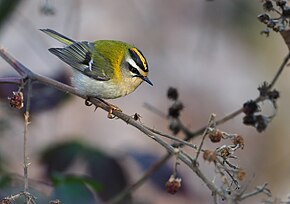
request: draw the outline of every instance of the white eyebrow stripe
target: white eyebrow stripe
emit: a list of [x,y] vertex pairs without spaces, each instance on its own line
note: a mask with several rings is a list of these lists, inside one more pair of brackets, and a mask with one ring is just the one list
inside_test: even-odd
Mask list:
[[132,66],[137,69],[139,70],[140,69],[133,59],[129,58],[126,60],[131,66]]

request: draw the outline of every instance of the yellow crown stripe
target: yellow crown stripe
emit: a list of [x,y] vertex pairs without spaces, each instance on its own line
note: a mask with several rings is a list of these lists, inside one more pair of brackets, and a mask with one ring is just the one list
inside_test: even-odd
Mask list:
[[131,48],[131,50],[133,50],[139,57],[141,61],[144,66],[145,70],[147,70],[147,64],[146,60],[142,54],[141,54],[137,48]]

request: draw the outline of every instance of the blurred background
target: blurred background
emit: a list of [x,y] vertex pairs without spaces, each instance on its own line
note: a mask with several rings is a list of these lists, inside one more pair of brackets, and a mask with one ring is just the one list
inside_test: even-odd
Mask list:
[[[245,0],[218,0],[214,1],[174,0],[163,1],[159,0],[140,1],[136,0],[43,0],[9,1],[1,0],[0,6],[4,8],[0,23],[0,45],[6,49],[18,60],[35,72],[69,83],[70,68],[46,50],[51,47],[62,47],[60,43],[38,30],[44,28],[53,29],[73,39],[91,41],[103,39],[114,39],[132,43],[141,50],[148,60],[150,72],[149,76],[154,85],[143,84],[133,93],[125,97],[109,101],[119,107],[128,115],[138,113],[142,116],[141,121],[147,125],[169,134],[168,121],[145,107],[145,103],[150,104],[166,114],[170,103],[165,95],[170,86],[177,88],[184,107],[181,117],[185,125],[192,130],[198,129],[206,124],[211,113],[216,113],[218,119],[241,107],[243,103],[258,96],[257,88],[262,82],[271,80],[287,52],[287,48],[279,34],[273,33],[267,38],[259,33],[265,28],[257,19],[257,15],[263,11],[261,1]],[[94,203],[97,198],[78,184],[79,180],[71,175],[95,177],[95,187],[101,192],[98,199],[109,200],[125,186],[139,179],[150,165],[167,153],[163,148],[143,134],[120,120],[108,120],[106,112],[85,106],[84,100],[35,84],[33,95],[31,124],[29,131],[29,176],[32,180],[30,185],[41,202],[57,198],[74,203],[68,199],[60,196],[73,194],[63,185],[67,179],[77,186],[71,192],[79,191],[82,197],[88,196],[86,203]],[[237,164],[248,172],[244,185],[249,185],[249,190],[267,182],[274,197],[287,198],[290,184],[289,139],[290,128],[288,124],[290,118],[288,108],[290,100],[289,83],[290,71],[286,69],[276,85],[276,89],[280,91],[281,98],[278,102],[278,114],[265,131],[259,134],[254,128],[242,125],[243,114],[220,126],[221,130],[242,135],[245,140],[245,149],[239,151]],[[23,117],[21,111],[10,108],[6,95],[18,87],[1,86],[0,121],[0,146],[1,172],[8,172],[19,177],[20,181],[11,183],[12,187],[6,187],[7,178],[2,177],[0,195],[4,197],[22,190],[21,176],[23,171]],[[125,203],[212,203],[210,192],[202,182],[184,165],[178,166],[178,173],[183,179],[182,191],[172,196],[166,192],[164,186],[172,171],[173,158],[170,162],[135,192]],[[17,74],[4,60],[0,59],[0,76],[9,76]],[[204,170],[214,180],[213,166],[205,163]],[[266,197],[258,196],[244,203],[256,203]],[[207,140],[205,147],[216,148]],[[58,184],[57,190],[52,190],[51,183]],[[201,138],[195,138],[192,143],[199,144]],[[65,172],[66,177],[55,172]]]

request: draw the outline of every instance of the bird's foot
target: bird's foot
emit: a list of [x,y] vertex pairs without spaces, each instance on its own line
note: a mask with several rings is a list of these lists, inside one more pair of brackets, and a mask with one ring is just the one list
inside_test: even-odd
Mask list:
[[[115,117],[113,114],[113,111],[117,111],[122,112],[122,110],[116,106],[107,102],[104,100],[100,98],[96,98],[99,100],[108,106],[109,106],[108,115],[107,117],[110,119],[116,118]],[[85,101],[85,105],[87,106],[91,106],[93,105],[90,101],[90,97],[88,97]],[[95,111],[97,109],[97,105],[96,107]]]
[[[87,106],[91,106],[94,104],[90,101],[90,97],[87,97],[86,101],[85,99],[85,105]],[[98,107],[99,106],[95,106],[95,110],[93,111],[96,111]]]
[[116,117],[113,115],[113,111],[117,111],[122,112],[122,110],[116,106],[112,104],[106,102],[106,103],[109,107],[108,116],[106,116],[110,119],[114,119]]

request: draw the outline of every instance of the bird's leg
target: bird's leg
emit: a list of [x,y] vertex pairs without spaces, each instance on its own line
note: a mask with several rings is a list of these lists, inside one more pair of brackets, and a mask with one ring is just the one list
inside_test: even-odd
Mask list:
[[98,99],[104,103],[109,106],[108,116],[106,116],[110,119],[112,119],[116,116],[113,116],[113,111],[118,111],[122,112],[122,110],[116,106],[105,101],[105,100],[98,98]]
[[[112,111],[118,111],[122,112],[122,110],[116,106],[107,102],[104,100],[100,98],[95,97],[97,98],[97,99],[109,106],[108,117],[109,119],[113,119],[114,117],[112,113],[114,112]],[[90,97],[89,97],[85,100],[85,104],[86,106],[90,106],[93,104],[89,101],[90,99]],[[95,111],[97,109],[97,105],[96,107]]]

